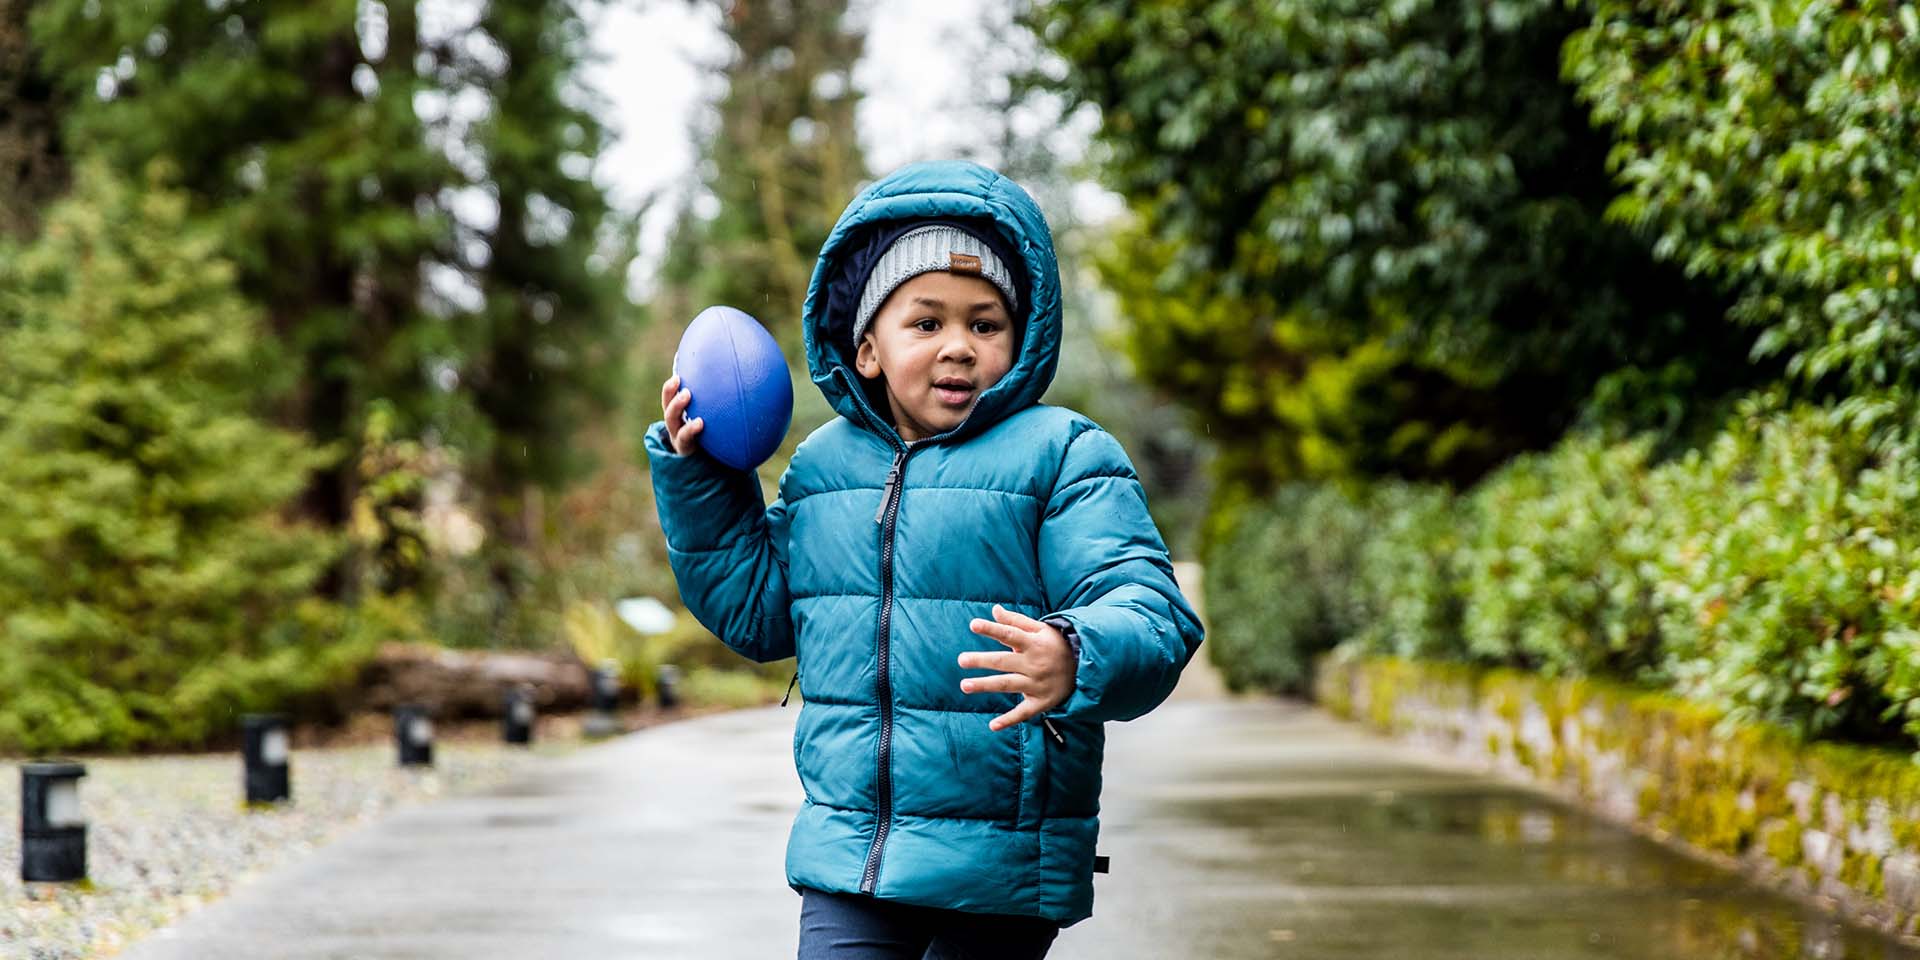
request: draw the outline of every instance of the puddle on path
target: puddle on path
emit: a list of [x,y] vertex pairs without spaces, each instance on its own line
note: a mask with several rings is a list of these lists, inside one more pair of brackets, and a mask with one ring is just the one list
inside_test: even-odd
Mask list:
[[[1194,934],[1191,957],[1313,957],[1319,960],[1418,958],[1422,960],[1651,960],[1657,958],[1764,960],[1920,960],[1920,951],[1846,925],[1621,829],[1517,789],[1410,768],[1325,768],[1290,764],[1266,778],[1190,781],[1141,801],[1119,841],[1149,850],[1180,878],[1181,924]],[[1265,930],[1265,944],[1249,943],[1249,929]],[[1234,789],[1263,779],[1273,790]]]

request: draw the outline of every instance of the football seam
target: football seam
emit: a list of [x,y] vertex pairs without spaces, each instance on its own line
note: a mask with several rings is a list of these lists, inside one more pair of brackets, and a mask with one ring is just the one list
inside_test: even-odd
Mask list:
[[[725,326],[728,338],[730,359],[729,367],[732,373],[735,390],[735,400],[733,405],[736,415],[746,411],[747,398],[740,371],[741,355],[734,333],[734,324],[730,323]],[[747,448],[738,452],[743,458],[751,459],[757,443],[754,427],[754,417],[745,417],[744,432]]]

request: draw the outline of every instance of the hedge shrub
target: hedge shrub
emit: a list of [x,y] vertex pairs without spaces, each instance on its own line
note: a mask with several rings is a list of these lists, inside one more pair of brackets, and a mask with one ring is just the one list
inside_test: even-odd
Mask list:
[[1679,693],[1737,720],[1765,722],[1804,738],[1920,744],[1920,450],[1876,441],[1830,409],[1781,409],[1755,401],[1707,449],[1651,466],[1645,438],[1613,444],[1576,436],[1548,452],[1514,461],[1465,494],[1388,483],[1355,500],[1327,488],[1291,487],[1246,518],[1228,551],[1209,557],[1209,608],[1215,612],[1214,655],[1233,682],[1298,692],[1313,654],[1335,643],[1363,652],[1523,668],[1550,675],[1602,677]]

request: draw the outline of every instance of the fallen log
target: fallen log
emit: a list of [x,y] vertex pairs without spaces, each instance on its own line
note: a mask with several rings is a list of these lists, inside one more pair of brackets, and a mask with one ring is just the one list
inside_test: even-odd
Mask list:
[[440,719],[499,717],[506,691],[521,683],[531,687],[535,708],[542,711],[585,709],[590,703],[590,668],[571,652],[482,651],[458,650],[419,644],[389,643],[362,669],[351,700],[352,710],[388,711],[400,703],[423,703]]

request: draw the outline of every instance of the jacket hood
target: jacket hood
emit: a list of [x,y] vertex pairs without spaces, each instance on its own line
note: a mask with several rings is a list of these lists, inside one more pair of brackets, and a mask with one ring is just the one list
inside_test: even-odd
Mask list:
[[1020,301],[1014,314],[1020,342],[1013,366],[997,384],[982,393],[962,425],[934,439],[956,439],[976,432],[1039,400],[1051,383],[1057,367],[1061,328],[1058,270],[1051,234],[1038,205],[1022,187],[984,166],[964,160],[915,163],[896,170],[857,195],[840,216],[817,260],[803,310],[804,344],[811,378],[838,413],[899,444],[882,396],[867,391],[854,368],[851,335],[859,298],[874,263],[896,236],[929,221],[950,222],[982,238],[1013,271]]

